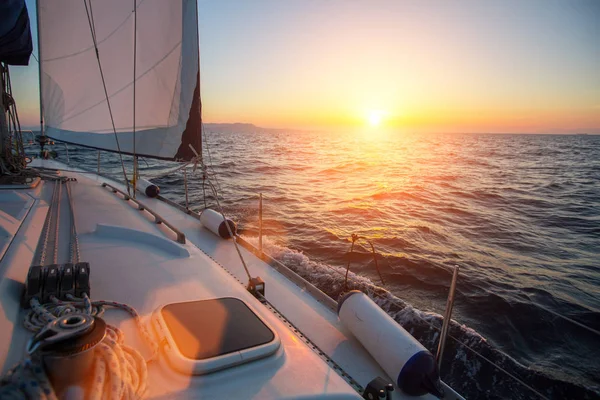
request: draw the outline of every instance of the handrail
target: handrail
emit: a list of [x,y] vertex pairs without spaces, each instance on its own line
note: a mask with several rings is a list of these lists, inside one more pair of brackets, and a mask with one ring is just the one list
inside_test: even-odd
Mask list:
[[261,192],[259,195],[259,237],[258,248],[261,253],[263,250],[263,196]]
[[102,183],[102,187],[109,188],[114,194],[118,193],[123,196],[123,200],[128,201],[132,201],[138,206],[138,210],[147,212],[153,216],[155,224],[160,224],[162,223],[170,229],[176,234],[177,238],[177,242],[184,244],[186,243],[185,235],[173,225],[167,221],[156,212],[149,208],[138,200],[117,188],[105,182]]
[[200,220],[200,214],[195,212],[194,211],[179,204],[161,195],[156,196],[156,198],[161,201],[193,217],[198,220]]

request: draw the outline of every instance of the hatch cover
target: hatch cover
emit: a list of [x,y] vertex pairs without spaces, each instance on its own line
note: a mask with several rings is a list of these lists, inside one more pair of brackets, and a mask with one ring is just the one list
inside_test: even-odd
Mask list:
[[173,348],[169,357],[177,369],[197,374],[202,374],[270,355],[279,348],[280,342],[274,331],[242,300],[228,297],[222,298],[169,304],[164,306],[155,314],[156,320],[169,344]]

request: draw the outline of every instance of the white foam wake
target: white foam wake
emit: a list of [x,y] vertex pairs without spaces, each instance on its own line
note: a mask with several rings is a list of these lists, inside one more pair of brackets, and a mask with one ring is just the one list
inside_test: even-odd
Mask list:
[[[295,272],[316,286],[335,300],[345,291],[345,268],[314,261],[301,252],[278,244],[276,239],[263,235],[263,251]],[[381,308],[412,334],[412,327],[419,323],[426,323],[434,328],[433,338],[434,342],[438,335],[437,330],[441,329],[442,317],[439,313],[419,310],[415,308],[410,304],[396,296],[387,290],[376,285],[368,278],[349,271],[348,276],[348,285],[350,289],[361,290],[371,297]],[[486,340],[482,336],[472,329],[453,320],[454,324],[458,325],[471,343],[477,343]],[[242,237],[254,246],[258,248],[258,237]]]

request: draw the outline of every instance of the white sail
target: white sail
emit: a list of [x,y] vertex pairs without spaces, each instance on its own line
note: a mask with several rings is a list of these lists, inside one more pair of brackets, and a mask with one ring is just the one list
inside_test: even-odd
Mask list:
[[[46,135],[57,140],[110,151],[118,151],[116,132],[121,151],[132,155],[134,151],[134,85],[135,89],[135,153],[141,156],[175,160],[188,160],[194,156],[189,144],[201,153],[197,7],[197,0],[136,0],[136,16],[134,12],[134,0],[38,0],[38,22],[40,49],[42,105]],[[93,33],[97,45],[99,60],[96,53]],[[134,81],[134,52],[135,56],[135,86]]]

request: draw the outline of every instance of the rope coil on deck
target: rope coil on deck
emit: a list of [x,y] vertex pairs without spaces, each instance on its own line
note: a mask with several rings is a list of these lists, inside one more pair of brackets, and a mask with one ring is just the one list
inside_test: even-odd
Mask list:
[[[24,319],[24,327],[33,332],[38,332],[50,322],[60,317],[74,313],[83,313],[97,317],[103,316],[106,307],[118,308],[127,312],[133,317],[144,339],[151,346],[152,356],[148,361],[135,349],[124,344],[124,334],[117,328],[107,324],[106,336],[94,349],[94,359],[89,378],[86,383],[86,398],[95,399],[140,399],[145,394],[147,379],[147,363],[154,360],[158,352],[158,346],[151,336],[139,315],[133,308],[121,303],[106,301],[91,301],[85,293],[82,299],[70,296],[68,301],[62,301],[52,297],[52,303],[41,305],[36,298],[31,301],[31,309]],[[57,399],[57,396],[44,369],[42,360],[34,354],[11,369],[0,381],[0,397],[10,399]]]

